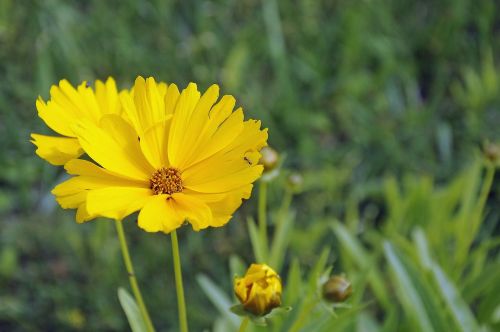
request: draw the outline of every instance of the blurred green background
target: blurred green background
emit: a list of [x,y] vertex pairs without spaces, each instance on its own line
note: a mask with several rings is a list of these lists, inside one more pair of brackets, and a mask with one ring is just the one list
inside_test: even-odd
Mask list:
[[[419,184],[433,178],[437,186],[449,183],[479,157],[482,142],[500,140],[500,17],[500,6],[493,1],[458,0],[420,1],[319,0],[121,1],[0,0],[0,331],[120,331],[129,329],[116,295],[117,286],[128,287],[113,224],[106,219],[77,226],[73,212],[59,209],[49,191],[64,178],[61,171],[37,158],[29,138],[30,132],[51,133],[36,115],[35,102],[38,94],[47,99],[50,86],[67,77],[73,84],[114,76],[121,88],[130,87],[137,74],[184,86],[192,80],[203,90],[213,83],[220,83],[223,93],[234,95],[249,117],[262,119],[270,134],[270,144],[286,157],[284,168],[301,172],[305,179],[304,190],[292,203],[298,231],[290,235],[291,242],[285,265],[295,256],[307,269],[318,256],[322,245],[337,243],[332,233],[324,231],[329,220],[358,220],[350,225],[351,236],[360,237],[384,226],[392,213],[387,181]],[[185,227],[180,233],[190,323],[193,331],[210,328],[216,311],[196,282],[197,273],[206,273],[229,293],[232,284],[227,259],[236,252],[249,264],[253,259],[245,219],[256,214],[256,193],[226,227],[195,233]],[[140,232],[132,216],[125,225],[139,279],[157,329],[174,332],[177,328],[174,284],[169,237]],[[492,187],[481,232],[483,239],[498,240],[499,188],[497,180]],[[269,206],[276,206],[283,189],[284,175],[271,187]],[[494,276],[499,276],[498,243],[483,259],[495,262]],[[348,269],[334,249],[329,261],[339,271]],[[384,307],[370,307],[374,320],[385,320]],[[495,309],[500,314],[496,301],[480,322],[486,323]],[[471,309],[477,315],[477,298],[471,298]],[[425,186],[419,193],[431,197],[432,190]],[[412,226],[426,220],[413,215]]]

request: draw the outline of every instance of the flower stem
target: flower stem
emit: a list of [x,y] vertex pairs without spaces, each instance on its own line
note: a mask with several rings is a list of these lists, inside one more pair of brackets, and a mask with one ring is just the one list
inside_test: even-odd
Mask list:
[[172,246],[172,251],[174,266],[174,271],[175,277],[178,306],[179,324],[181,332],[187,332],[188,330],[184,292],[182,278],[181,264],[180,260],[178,240],[177,235],[175,230],[171,232]]
[[267,181],[260,181],[259,186],[258,209],[258,213],[259,231],[261,243],[263,247],[263,259],[267,261],[268,251],[268,247],[267,224],[266,216],[267,186]]
[[140,290],[138,285],[133,266],[130,256],[122,225],[122,221],[115,220],[115,224],[118,235],[119,240],[123,258],[124,262],[128,275],[131,288],[144,321],[149,332],[154,332],[155,330],[146,307]]
[[286,190],[283,199],[282,204],[277,217],[277,220],[273,238],[271,244],[269,261],[270,265],[278,271],[280,270],[285,252],[288,239],[287,240],[287,235],[290,229],[292,221],[287,219],[288,218],[289,210],[293,195],[291,190]]
[[249,318],[247,317],[245,317],[242,321],[240,326],[238,330],[238,332],[244,332],[249,322]]

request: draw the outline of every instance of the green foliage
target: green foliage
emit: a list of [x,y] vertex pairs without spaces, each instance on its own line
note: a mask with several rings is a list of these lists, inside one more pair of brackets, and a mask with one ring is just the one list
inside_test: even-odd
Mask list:
[[143,332],[147,331],[145,323],[141,315],[139,308],[134,299],[125,289],[119,287],[118,292],[118,297],[121,305],[127,317],[128,322],[131,328],[132,332]]
[[[383,183],[384,200],[387,211],[379,228],[368,228],[362,232],[362,220],[347,220],[352,229],[337,221],[330,222],[340,259],[334,268],[344,270],[354,285],[354,296],[345,304],[331,305],[322,300],[321,287],[331,272],[327,265],[330,250],[325,246],[321,255],[315,258],[308,275],[303,279],[299,261],[294,259],[285,275],[284,305],[291,305],[295,309],[283,319],[277,318],[269,320],[272,324],[267,330],[278,331],[348,331],[365,326],[371,330],[440,331],[450,329],[454,331],[466,331],[495,330],[500,322],[496,313],[500,307],[498,286],[493,284],[500,273],[498,254],[499,237],[492,234],[478,234],[486,222],[485,203],[493,182],[494,170],[492,165],[475,162],[447,185],[436,186],[430,177],[406,177],[403,189],[390,177]],[[227,316],[227,296],[210,296],[215,288],[220,295],[222,290],[211,281],[209,287],[206,280],[203,289],[223,316]],[[253,222],[249,219],[249,224],[255,229],[251,234],[253,247],[263,244]],[[291,232],[303,232],[293,228],[292,219],[284,219],[284,223],[290,223]],[[278,233],[282,227],[278,222],[273,229]],[[257,323],[250,330],[260,331]],[[234,317],[228,317],[234,329]],[[262,249],[254,248],[254,253],[260,253]],[[283,210],[274,216],[281,218]],[[271,240],[271,248],[277,243]],[[293,249],[286,246],[283,251]],[[224,297],[224,305],[219,301]]]

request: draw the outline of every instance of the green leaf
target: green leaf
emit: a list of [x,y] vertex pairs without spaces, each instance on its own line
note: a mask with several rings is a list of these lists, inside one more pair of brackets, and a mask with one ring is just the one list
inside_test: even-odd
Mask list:
[[432,269],[435,279],[439,285],[439,289],[452,313],[454,319],[462,331],[478,331],[479,327],[470,309],[462,298],[453,284],[448,278],[443,271],[437,264],[433,264]]
[[143,319],[139,309],[135,301],[126,290],[120,287],[118,290],[118,297],[121,305],[125,313],[131,329],[134,332],[143,332],[147,331],[146,325]]
[[329,254],[330,250],[329,248],[325,246],[322,251],[316,263],[310,272],[308,277],[309,281],[309,285],[311,293],[315,291],[317,289],[318,285],[318,281],[321,275],[325,268]]
[[255,223],[252,218],[248,218],[247,223],[253,250],[256,261],[256,262],[260,263],[264,263],[265,244],[262,243],[261,238],[259,235],[259,232]]
[[396,254],[392,245],[386,241],[383,245],[386,258],[387,258],[394,282],[397,290],[397,296],[399,297],[402,304],[409,316],[413,319],[413,323],[419,326],[422,331],[435,331],[425,309],[424,304],[408,273]]
[[295,256],[292,261],[287,277],[287,280],[284,293],[285,303],[294,304],[298,300],[302,290],[302,281],[301,276],[300,265],[298,260]]
[[238,325],[238,320],[229,310],[232,304],[229,298],[219,286],[206,276],[202,274],[197,276],[197,281],[200,286],[209,299],[223,316],[227,318],[232,324],[236,328]]
[[249,316],[251,321],[256,325],[259,326],[263,326],[261,327],[267,326],[267,322],[265,318],[264,317],[250,316]]
[[340,244],[340,246],[350,260],[354,261],[358,268],[362,270],[366,274],[371,287],[377,298],[386,309],[390,308],[392,305],[387,295],[387,293],[381,274],[369,252],[365,250],[359,240],[355,237],[339,222],[333,222],[331,226]]
[[[231,276],[233,279],[233,276],[240,276],[244,275],[246,270],[247,266],[241,258],[237,255],[234,254],[230,256],[229,261],[229,265]],[[231,284],[233,280],[231,279]]]
[[292,310],[292,308],[291,306],[287,306],[285,307],[278,307],[271,310],[268,314],[264,316],[267,319],[271,319],[278,316],[284,315],[288,313]]
[[439,293],[441,294],[447,304],[458,327],[463,331],[477,331],[479,327],[470,309],[457,290],[454,284],[449,279],[439,265],[432,260],[432,257],[428,247],[424,232],[420,229],[417,229],[414,233],[414,239],[419,250],[418,250],[422,264],[426,270],[430,270],[438,286]]
[[246,317],[250,315],[244,308],[245,307],[241,304],[237,304],[230,307],[230,311],[236,315],[242,317]]

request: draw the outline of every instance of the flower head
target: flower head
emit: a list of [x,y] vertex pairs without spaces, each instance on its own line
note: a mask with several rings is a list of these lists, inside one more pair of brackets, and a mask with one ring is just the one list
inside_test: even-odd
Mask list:
[[120,220],[139,209],[138,226],[149,232],[161,231],[168,233],[178,228],[187,220],[195,230],[224,225],[245,198],[250,196],[252,184],[262,173],[262,166],[257,164],[260,157],[259,150],[267,143],[267,129],[260,130],[260,121],[250,120],[244,121],[241,107],[234,111],[235,99],[231,96],[224,96],[218,101],[219,87],[213,84],[202,96],[193,82],[180,92],[175,84],[166,85],[149,78],[145,80],[140,76],[135,82],[133,93],[123,92],[119,94],[123,114],[106,114],[97,122],[84,119],[74,124],[71,128],[84,152],[93,160],[73,159],[65,164],[66,171],[75,176],[59,185],[52,191],[62,208],[77,208],[77,221],[82,222],[100,216]]
[[111,77],[104,82],[97,80],[95,83],[95,90],[86,82],[82,82],[76,89],[66,80],[61,80],[58,85],[52,86],[50,90],[50,100],[46,103],[40,96],[36,102],[39,117],[54,131],[63,136],[49,136],[37,134],[31,134],[32,141],[37,147],[36,153],[42,158],[55,165],[63,165],[70,160],[79,157],[83,152],[72,126],[83,119],[93,123],[98,124],[103,115],[110,114],[121,114],[122,111],[115,82]]
[[262,316],[267,314],[273,309],[281,306],[281,300],[282,286],[280,277],[275,271],[265,264],[252,264],[247,271],[244,277],[240,278],[235,278],[234,285],[234,291],[236,295],[246,311],[258,316]]

